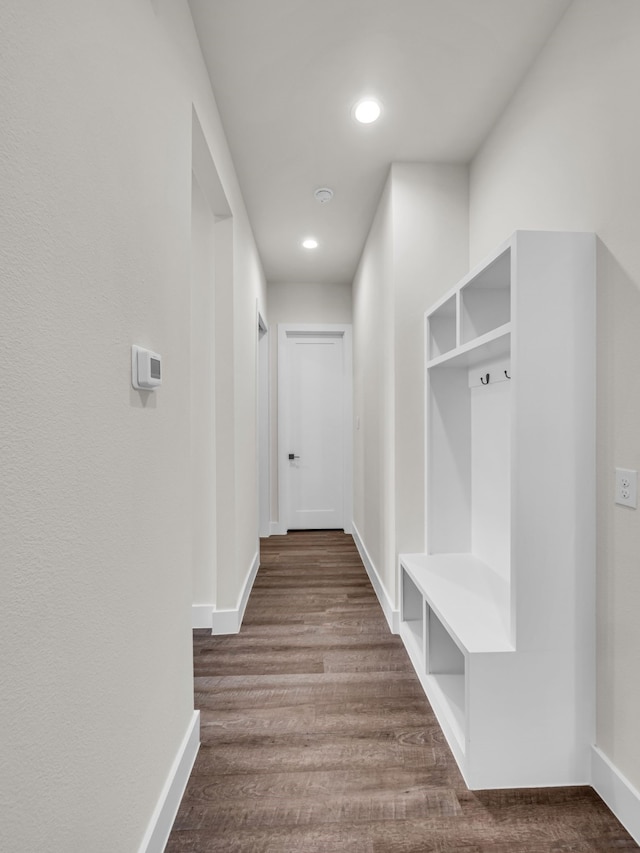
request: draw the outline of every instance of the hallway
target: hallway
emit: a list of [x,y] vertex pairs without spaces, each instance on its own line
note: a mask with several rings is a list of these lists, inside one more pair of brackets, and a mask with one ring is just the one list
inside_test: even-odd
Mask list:
[[239,634],[215,637],[205,631],[194,631],[195,706],[201,710],[201,748],[168,844],[166,853],[410,853],[454,853],[552,853],[639,849],[590,787],[500,792],[468,792],[398,637],[391,634],[351,537],[336,531],[294,533],[261,541],[261,565]]

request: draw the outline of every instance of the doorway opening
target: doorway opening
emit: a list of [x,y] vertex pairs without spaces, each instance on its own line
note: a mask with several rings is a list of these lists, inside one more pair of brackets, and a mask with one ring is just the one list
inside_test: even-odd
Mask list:
[[340,529],[351,533],[352,511],[352,373],[351,325],[279,324],[278,329],[278,488],[280,532],[303,529]]

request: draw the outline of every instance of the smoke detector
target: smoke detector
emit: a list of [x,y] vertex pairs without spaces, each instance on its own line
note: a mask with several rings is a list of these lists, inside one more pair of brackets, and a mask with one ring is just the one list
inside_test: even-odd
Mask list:
[[321,204],[325,204],[331,201],[334,194],[330,188],[324,187],[315,190],[314,195],[315,199]]

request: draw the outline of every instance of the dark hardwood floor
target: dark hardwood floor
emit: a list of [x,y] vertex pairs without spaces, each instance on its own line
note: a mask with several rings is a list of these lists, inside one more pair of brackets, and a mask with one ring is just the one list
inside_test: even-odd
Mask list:
[[337,531],[294,533],[261,541],[261,565],[239,635],[220,637],[194,631],[195,704],[201,711],[202,744],[166,850],[170,853],[427,853],[576,853],[640,849],[589,787],[479,792],[468,792],[400,641],[389,630],[351,537]]

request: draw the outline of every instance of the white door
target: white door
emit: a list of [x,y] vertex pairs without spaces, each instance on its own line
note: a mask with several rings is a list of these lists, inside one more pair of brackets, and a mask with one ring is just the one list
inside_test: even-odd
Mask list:
[[350,456],[351,388],[349,340],[345,340],[344,331],[319,333],[294,331],[287,331],[282,340],[284,349],[280,372],[281,392],[281,460],[280,471],[283,479],[281,493],[285,497],[281,504],[286,529],[350,529]]

